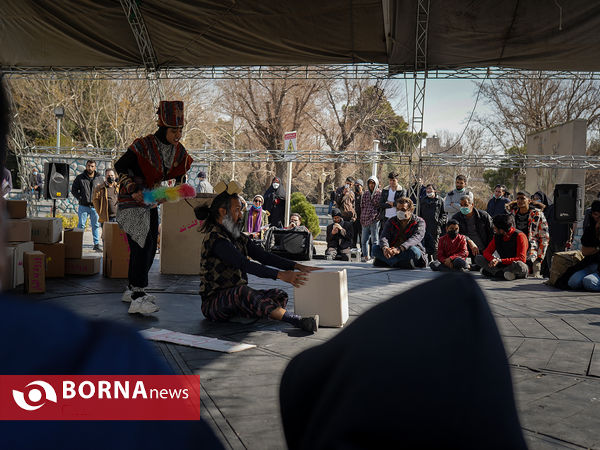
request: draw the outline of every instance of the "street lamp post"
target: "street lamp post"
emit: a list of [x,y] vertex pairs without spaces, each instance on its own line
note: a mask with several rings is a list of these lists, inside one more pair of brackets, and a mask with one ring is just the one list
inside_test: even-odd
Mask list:
[[60,140],[61,120],[63,116],[64,118],[64,107],[60,106],[58,106],[54,108],[54,113],[57,120],[57,136],[56,143],[57,153],[60,153]]

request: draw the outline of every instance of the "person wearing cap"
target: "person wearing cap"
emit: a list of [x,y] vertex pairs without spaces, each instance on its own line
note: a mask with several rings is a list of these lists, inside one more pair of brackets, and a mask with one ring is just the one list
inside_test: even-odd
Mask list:
[[263,209],[264,200],[263,196],[257,194],[254,197],[252,206],[249,209],[243,208],[244,210],[242,221],[243,232],[247,233],[252,239],[262,239],[265,230],[269,228],[269,212]]
[[114,166],[119,176],[119,199],[117,215],[117,221],[127,235],[130,251],[128,277],[129,285],[123,295],[122,300],[130,303],[129,313],[151,313],[159,310],[154,297],[144,291],[148,284],[148,273],[152,265],[156,253],[158,236],[158,215],[157,204],[144,204],[143,191],[155,189],[164,181],[174,179],[177,184],[181,183],[184,176],[190,168],[193,161],[180,141],[184,122],[184,106],[182,101],[161,101],[158,110],[158,130],[153,134],[136,139]]
[[270,220],[272,225],[278,228],[282,228],[284,223],[286,194],[284,187],[282,185],[279,177],[274,177],[271,184],[264,194],[264,209],[270,213]]
[[333,259],[337,258],[346,261],[350,260],[353,232],[353,227],[352,223],[343,219],[342,212],[337,208],[333,208],[332,215],[333,223],[328,225],[326,231],[326,236],[327,248],[325,254]]
[[206,179],[206,173],[203,171],[199,171],[197,176],[198,180],[198,183],[196,189],[196,193],[207,193],[211,194],[215,191],[213,191],[213,187]]

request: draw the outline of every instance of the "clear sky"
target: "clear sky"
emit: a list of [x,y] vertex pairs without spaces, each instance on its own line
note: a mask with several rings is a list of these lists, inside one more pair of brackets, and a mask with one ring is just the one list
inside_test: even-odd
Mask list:
[[[426,85],[425,106],[423,126],[428,135],[438,134],[443,129],[455,134],[461,134],[475,105],[475,99],[477,92],[477,85],[471,80],[448,79],[450,80],[428,79]],[[405,98],[395,104],[396,112],[406,119],[408,107],[408,116],[412,115],[413,89],[414,80],[399,80],[401,97],[407,87],[408,106]],[[488,109],[482,96],[480,97],[474,114],[485,115]]]

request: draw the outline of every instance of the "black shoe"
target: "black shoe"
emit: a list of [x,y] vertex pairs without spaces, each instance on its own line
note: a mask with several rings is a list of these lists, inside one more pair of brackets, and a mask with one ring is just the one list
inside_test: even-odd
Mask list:
[[388,267],[390,266],[386,263],[376,258],[374,258],[373,262],[373,266],[376,267]]
[[405,261],[397,263],[394,266],[394,268],[405,269],[411,270],[417,268],[413,259],[409,259],[408,261]]
[[319,321],[319,315],[315,315],[313,316],[302,317],[300,320],[300,328],[304,331],[305,331],[313,333],[317,331],[318,331]]
[[93,249],[95,251],[100,252],[102,251],[99,244],[94,244]]

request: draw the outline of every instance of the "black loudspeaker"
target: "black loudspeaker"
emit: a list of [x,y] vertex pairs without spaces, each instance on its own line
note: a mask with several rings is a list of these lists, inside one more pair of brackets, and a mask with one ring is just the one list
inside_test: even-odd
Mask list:
[[305,261],[312,259],[312,234],[307,231],[296,231],[270,228],[267,232],[265,236],[267,251],[282,257],[293,260]]
[[572,223],[582,219],[582,198],[580,185],[574,184],[556,184],[554,191],[554,218],[557,222],[564,223]]
[[65,163],[50,162],[44,164],[44,190],[46,199],[66,199],[69,194],[69,165]]

